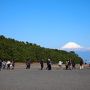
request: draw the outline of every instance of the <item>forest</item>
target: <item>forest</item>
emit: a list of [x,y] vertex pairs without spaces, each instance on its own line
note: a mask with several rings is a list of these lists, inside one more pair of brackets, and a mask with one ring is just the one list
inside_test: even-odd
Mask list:
[[68,52],[63,50],[53,49],[42,47],[39,45],[29,42],[20,41],[10,38],[5,37],[4,35],[0,35],[0,58],[3,60],[15,60],[17,62],[24,62],[28,59],[29,59],[33,62],[39,62],[42,58],[44,61],[45,62],[46,62],[48,58],[52,60],[51,61],[54,63],[58,63],[56,62],[61,61],[65,63],[65,61],[70,59],[75,61],[76,63],[80,63],[79,62],[81,58],[82,57],[80,57],[73,51]]

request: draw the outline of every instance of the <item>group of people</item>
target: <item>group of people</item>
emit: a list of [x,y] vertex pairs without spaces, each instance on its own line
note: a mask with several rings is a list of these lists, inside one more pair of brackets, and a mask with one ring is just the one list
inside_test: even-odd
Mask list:
[[66,70],[69,70],[77,68],[74,66],[76,65],[74,60],[72,61],[73,60],[70,60],[66,61],[65,67],[66,65]]
[[[76,64],[74,60],[70,60],[66,61],[65,67],[66,65],[66,70],[76,69],[74,68],[76,68]],[[80,69],[81,69],[85,68],[83,66],[84,63],[82,59],[80,61]]]
[[[47,63],[46,71],[47,70],[51,70],[52,69],[51,64],[51,60],[49,58],[46,63]],[[44,67],[44,61],[43,58],[40,62],[41,68],[42,71]]]
[[[76,69],[76,64],[74,60],[67,60],[65,64],[65,69],[68,70]],[[51,60],[49,58],[46,63],[47,65],[46,70],[51,70],[52,68]],[[31,60],[28,59],[26,62],[26,69],[30,69],[31,64]],[[44,60],[42,60],[44,59],[40,60],[40,64],[41,68],[39,69],[43,70],[44,68]],[[80,69],[83,69],[83,63],[84,65],[82,58],[80,61]],[[62,67],[63,62],[61,61],[60,60],[58,64],[59,68],[63,68]]]
[[14,60],[10,61],[8,59],[7,63],[5,60],[1,60],[0,58],[0,72],[2,68],[4,70],[5,69],[9,70],[12,69],[10,70],[14,69],[15,65],[15,61]]
[[[15,61],[14,60],[10,61],[8,59],[7,63],[5,60],[1,60],[0,58],[0,72],[1,70],[1,69],[5,69],[9,70],[12,69],[10,70],[14,69],[15,65]],[[65,69],[68,70],[75,69],[76,67],[75,61],[73,60],[67,60],[65,64]],[[46,63],[47,64],[46,69],[47,70],[51,70],[52,68],[51,60],[49,58]],[[26,69],[30,69],[31,65],[31,61],[32,60],[28,59],[26,61]],[[44,59],[40,60],[40,64],[41,68],[39,69],[43,70],[44,68],[44,60],[42,60]],[[83,69],[84,68],[83,65],[84,64],[82,58],[80,61],[80,69]],[[58,65],[61,69],[62,67],[63,62],[61,61],[59,61]]]
[[[51,64],[51,60],[49,58],[47,61],[47,65],[46,69],[49,70],[51,70],[52,69]],[[32,60],[28,59],[26,61],[26,69],[30,69],[31,65],[31,61]],[[41,60],[40,61],[41,70],[43,70],[44,66],[44,60],[43,59]]]

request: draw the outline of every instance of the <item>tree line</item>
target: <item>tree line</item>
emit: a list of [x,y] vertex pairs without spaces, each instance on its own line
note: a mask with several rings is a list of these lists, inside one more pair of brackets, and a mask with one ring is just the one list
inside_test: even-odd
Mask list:
[[77,63],[80,61],[81,57],[78,56],[74,51],[68,52],[63,50],[53,49],[42,47],[39,45],[27,42],[19,41],[18,41],[14,39],[4,37],[6,36],[0,35],[0,58],[3,60],[15,60],[17,62],[24,62],[28,59],[32,60],[32,62],[37,62],[41,60],[42,59],[43,59],[45,63],[49,57],[53,63],[58,63],[56,62],[61,61],[66,62],[66,60],[72,59],[70,60],[75,60],[76,64]]

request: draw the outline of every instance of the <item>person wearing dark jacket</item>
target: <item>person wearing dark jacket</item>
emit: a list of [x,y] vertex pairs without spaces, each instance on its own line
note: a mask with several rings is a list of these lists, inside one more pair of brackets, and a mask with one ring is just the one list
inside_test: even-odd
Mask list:
[[42,59],[40,62],[41,67],[41,71],[43,69],[44,65],[44,63]]
[[74,60],[72,60],[72,69],[73,69],[77,68],[74,66],[76,65]]
[[49,70],[53,69],[51,67],[51,60],[49,58],[47,61],[47,69]]
[[30,59],[29,61],[28,59],[26,62],[26,69],[30,69],[31,63]]
[[2,68],[2,60],[0,58],[0,72]]

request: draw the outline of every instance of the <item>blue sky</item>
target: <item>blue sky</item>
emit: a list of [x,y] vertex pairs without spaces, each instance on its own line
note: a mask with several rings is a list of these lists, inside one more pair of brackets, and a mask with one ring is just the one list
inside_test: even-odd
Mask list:
[[75,42],[87,48],[88,47],[90,47],[90,0],[0,0],[0,35],[4,35],[7,37],[13,38],[17,40],[23,41],[27,41],[33,43],[49,48],[58,48],[62,47],[65,43],[70,42]]

